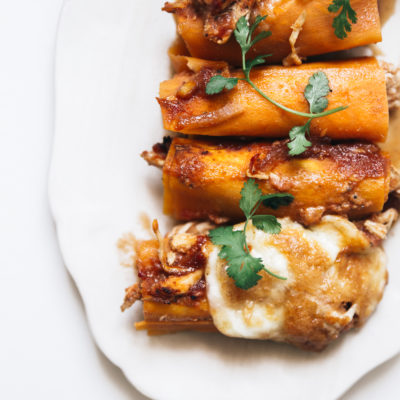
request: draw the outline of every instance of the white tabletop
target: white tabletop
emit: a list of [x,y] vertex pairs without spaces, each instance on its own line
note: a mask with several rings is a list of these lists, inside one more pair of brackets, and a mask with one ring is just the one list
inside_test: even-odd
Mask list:
[[[128,384],[119,369],[113,366],[100,352],[93,343],[79,295],[63,264],[58,248],[54,226],[49,213],[47,194],[47,175],[53,135],[53,67],[57,25],[63,0],[0,0],[0,182],[0,349],[0,398],[10,400],[25,398],[47,400],[53,399],[140,400],[145,398]],[[369,399],[400,399],[400,388],[396,380],[400,375],[400,358],[396,357],[366,376],[344,396],[342,400]],[[393,310],[394,319],[398,317],[398,310]]]

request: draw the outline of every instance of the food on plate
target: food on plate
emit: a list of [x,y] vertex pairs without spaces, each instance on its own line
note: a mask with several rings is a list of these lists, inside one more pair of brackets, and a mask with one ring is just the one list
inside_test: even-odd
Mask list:
[[276,63],[288,57],[293,58],[297,61],[308,56],[348,49],[381,41],[381,34],[377,0],[335,0],[309,1],[305,2],[300,0],[275,2],[258,0],[178,0],[165,4],[164,10],[174,14],[178,35],[182,38],[191,56],[212,60],[224,60],[233,65],[241,65],[240,51],[232,36],[237,23],[241,17],[247,18],[251,25],[258,16],[268,16],[255,31],[255,36],[269,30],[272,35],[264,37],[248,54],[252,57],[273,53],[267,62]]
[[[282,228],[279,234],[269,234],[257,229],[251,222],[246,229],[247,243],[253,256],[261,258],[264,264],[275,273],[284,276],[285,280],[279,279],[261,270],[258,284],[247,290],[239,288],[227,273],[227,262],[217,256],[222,247],[213,244],[209,237],[212,224],[191,222],[176,227],[163,238],[155,225],[156,239],[136,243],[139,282],[127,290],[125,308],[139,299],[143,300],[144,321],[136,323],[136,329],[146,329],[150,334],[169,333],[182,330],[219,331],[228,336],[288,342],[308,350],[320,350],[343,332],[363,324],[376,307],[381,298],[387,279],[385,255],[379,245],[398,213],[391,209],[384,213],[355,224],[340,216],[324,216],[319,223],[310,228],[306,228],[287,217],[279,219]],[[370,223],[374,224],[379,236],[366,230]],[[234,227],[243,230],[243,223]]]
[[262,207],[257,212],[271,214],[282,217],[287,216],[298,222],[308,225],[318,222],[324,214],[337,214],[358,218],[381,211],[390,191],[397,189],[397,174],[391,169],[389,157],[373,144],[348,142],[332,143],[328,140],[317,141],[300,156],[290,157],[286,141],[261,141],[203,140],[176,137],[171,142],[167,139],[162,143],[156,144],[151,151],[142,152],[142,156],[151,164],[162,168],[164,192],[164,213],[180,220],[211,220],[218,223],[234,220],[240,221],[244,215],[239,208],[240,194],[244,182],[250,178],[257,179],[258,184],[264,194],[287,192],[294,196],[294,201],[289,205],[277,209]]
[[[254,84],[275,101],[291,109],[304,113],[309,113],[309,105],[304,93],[311,76],[322,71],[329,79],[328,96],[329,104],[328,111],[341,106],[347,106],[344,110],[312,120],[309,127],[310,134],[317,136],[328,136],[335,139],[358,139],[374,141],[385,141],[388,128],[388,106],[385,71],[374,58],[363,58],[343,61],[322,62],[305,64],[298,67],[266,66],[251,70],[251,79]],[[246,82],[240,81],[231,90],[212,95],[206,94],[206,87],[211,78],[218,74],[228,78],[239,78],[244,76],[242,71],[231,70],[226,63],[205,61],[186,57],[186,69],[178,73],[171,79],[161,83],[159,100],[165,129],[182,133],[215,136],[288,137],[291,129],[307,122],[307,117],[285,111],[265,99]]]
[[[133,248],[137,282],[126,290],[122,311],[142,300],[144,320],[136,323],[136,329],[158,334],[190,330],[209,332],[217,331],[227,336],[251,339],[265,339],[292,344],[303,349],[319,351],[349,329],[363,325],[381,300],[388,276],[382,243],[398,216],[395,199],[400,195],[400,175],[398,165],[375,143],[386,141],[390,111],[400,105],[400,82],[398,69],[373,57],[303,63],[306,56],[355,47],[381,40],[376,1],[351,0],[270,2],[251,0],[176,0],[163,8],[174,13],[180,37],[168,51],[176,74],[160,84],[159,99],[164,127],[177,133],[173,138],[167,137],[141,156],[150,164],[162,169],[164,192],[164,213],[187,223],[175,226],[165,237],[161,235],[157,220],[152,221],[155,239],[137,241],[133,238],[121,240],[119,248]],[[267,66],[263,64],[282,61],[283,65]]]

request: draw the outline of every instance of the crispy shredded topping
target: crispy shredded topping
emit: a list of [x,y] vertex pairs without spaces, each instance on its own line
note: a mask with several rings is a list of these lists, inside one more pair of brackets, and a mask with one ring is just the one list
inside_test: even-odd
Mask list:
[[161,157],[160,156],[160,155],[153,151],[143,151],[140,156],[150,165],[153,166],[160,168],[163,168],[165,162],[165,158]]
[[237,21],[243,16],[248,17],[254,2],[254,0],[197,0],[195,1],[205,6],[205,13],[204,34],[209,40],[219,44],[224,44],[229,40],[236,26]]
[[370,219],[366,220],[364,223],[364,227],[366,231],[374,236],[380,240],[384,240],[395,222],[398,218],[398,212],[394,208],[390,208],[384,212],[375,215]]
[[291,52],[283,61],[283,65],[285,66],[302,65],[302,58],[297,53],[295,46],[296,42],[306,20],[306,10],[303,11],[296,20],[294,24],[291,26],[292,32],[290,36],[289,41],[291,48]]

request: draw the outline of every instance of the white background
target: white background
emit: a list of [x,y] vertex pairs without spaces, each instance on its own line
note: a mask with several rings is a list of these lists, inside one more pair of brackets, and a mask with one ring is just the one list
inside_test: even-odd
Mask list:
[[[53,131],[53,69],[57,27],[63,0],[0,0],[0,398],[5,400],[24,399],[83,399],[144,400],[128,383],[122,374],[101,354],[92,341],[79,295],[64,267],[58,250],[54,227],[49,212],[47,196],[47,178]],[[400,393],[400,359],[397,357],[366,376],[344,396],[342,400],[367,399],[400,399]],[[399,310],[393,310],[393,318],[399,318]]]

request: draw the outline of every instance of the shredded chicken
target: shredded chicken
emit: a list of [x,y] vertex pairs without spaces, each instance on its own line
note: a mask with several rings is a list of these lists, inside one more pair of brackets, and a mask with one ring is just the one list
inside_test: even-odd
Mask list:
[[122,312],[131,307],[136,301],[141,299],[141,293],[138,284],[135,284],[124,290],[126,291],[125,296],[123,304],[121,306],[121,310]]
[[291,53],[285,58],[284,58],[282,62],[284,66],[302,65],[302,58],[297,53],[295,46],[296,42],[306,20],[306,10],[304,10],[299,16],[296,20],[294,24],[291,26],[292,32],[290,36],[289,41],[291,48]]
[[224,44],[229,40],[236,26],[237,21],[243,16],[248,17],[253,6],[255,0],[194,0],[205,8],[205,11],[204,35],[210,40],[219,44]]
[[380,241],[385,239],[388,233],[398,218],[399,214],[393,207],[383,212],[375,215],[370,219],[366,220],[364,223],[364,227],[366,231],[372,235],[378,240]]
[[396,67],[392,64],[381,60],[381,67],[385,70],[386,80],[387,93],[388,99],[389,111],[400,107],[400,68]]
[[165,162],[165,158],[164,158],[159,154],[153,151],[142,151],[141,156],[149,165],[154,166],[159,168],[163,168]]

